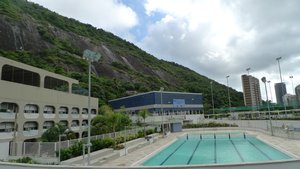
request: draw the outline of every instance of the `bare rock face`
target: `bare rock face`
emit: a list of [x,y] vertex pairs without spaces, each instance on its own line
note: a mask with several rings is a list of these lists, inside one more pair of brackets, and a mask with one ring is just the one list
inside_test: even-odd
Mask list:
[[51,47],[51,45],[47,43],[44,43],[39,34],[36,25],[27,18],[25,16],[25,19],[19,22],[14,22],[10,21],[7,17],[3,16],[0,16],[0,36],[1,38],[0,43],[0,47],[1,49],[12,50],[31,50],[29,51],[37,52]]
[[[89,49],[101,53],[102,57],[101,59],[101,63],[94,63],[94,72],[98,75],[107,77],[112,78],[117,78],[126,81],[131,82],[136,81],[125,71],[118,71],[115,69],[113,69],[113,64],[116,63],[126,66],[130,70],[145,74],[146,75],[155,76],[172,83],[176,83],[176,79],[166,72],[159,70],[153,70],[148,66],[147,66],[138,58],[133,56],[127,55],[122,55],[114,53],[109,47],[104,44],[96,44],[92,43],[90,39],[76,34],[75,33],[66,31],[52,25],[42,25],[29,16],[25,16],[19,21],[12,20],[7,17],[3,15],[0,15],[0,49],[11,50],[9,51],[22,50],[30,51],[36,53],[41,52],[47,49],[55,48],[55,44],[51,43],[50,39],[45,38],[41,32],[40,27],[47,30],[47,33],[60,41],[67,43],[71,47],[78,50],[79,53],[82,53],[85,49]],[[81,57],[80,54],[75,54],[74,57]],[[72,70],[81,70],[78,68],[72,68]],[[66,68],[70,70],[70,67]]]

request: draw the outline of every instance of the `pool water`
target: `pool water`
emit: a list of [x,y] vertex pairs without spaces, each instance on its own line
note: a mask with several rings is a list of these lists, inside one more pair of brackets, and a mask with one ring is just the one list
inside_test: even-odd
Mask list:
[[190,134],[183,137],[179,138],[172,144],[155,155],[143,163],[142,165],[147,166],[179,165],[211,164],[239,163],[250,162],[257,162],[279,160],[283,160],[292,159],[291,157],[268,145],[253,136],[247,135],[242,134],[244,133],[222,133],[220,134]]

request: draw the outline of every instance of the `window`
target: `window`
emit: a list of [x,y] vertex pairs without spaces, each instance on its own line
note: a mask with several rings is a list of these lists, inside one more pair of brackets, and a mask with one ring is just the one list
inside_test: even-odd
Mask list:
[[0,112],[11,113],[16,113],[18,110],[18,105],[14,103],[4,102],[3,101],[0,105]]
[[82,122],[82,126],[88,126],[88,120],[83,120]]
[[25,122],[24,125],[23,130],[26,131],[34,130],[38,130],[38,123],[36,122]]
[[96,116],[96,109],[92,109],[91,112],[91,114],[95,114]]
[[54,126],[54,122],[52,121],[45,121],[43,125],[43,129],[48,129]]
[[51,77],[47,76],[45,77],[44,88],[56,90],[66,92],[70,91],[69,90],[69,86],[67,81],[66,83],[66,81]]
[[82,110],[82,114],[88,114],[88,109],[87,108],[83,108]]
[[45,106],[44,109],[44,114],[55,114],[55,107],[53,106]]
[[71,126],[71,127],[75,127],[79,126],[79,121],[77,120],[73,120]]
[[25,104],[24,113],[38,113],[38,106],[33,104],[27,104],[26,106]]
[[39,87],[40,85],[40,78],[39,74],[31,71],[26,70],[16,67],[8,65],[4,65],[2,69],[1,81],[2,80],[28,85]]
[[60,107],[59,110],[59,114],[68,114],[68,108],[66,107]]
[[68,121],[64,120],[60,121],[59,124],[63,126],[68,127]]
[[79,108],[73,107],[72,110],[71,114],[79,114]]
[[14,122],[4,122],[0,123],[0,132],[10,132],[14,131]]

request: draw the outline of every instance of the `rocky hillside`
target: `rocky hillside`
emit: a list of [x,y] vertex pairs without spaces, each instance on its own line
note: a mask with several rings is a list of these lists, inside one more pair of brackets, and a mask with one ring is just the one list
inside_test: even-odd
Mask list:
[[[100,98],[100,104],[105,104],[108,100],[140,92],[144,92],[154,90],[158,90],[162,87],[169,91],[175,91],[198,92],[203,93],[205,101],[205,107],[210,109],[210,82],[213,81],[185,67],[172,62],[160,60],[138,48],[137,46],[101,29],[98,29],[90,25],[81,23],[73,19],[61,16],[38,5],[24,0],[0,0],[0,55],[9,58],[67,76],[77,79],[81,82],[79,88],[87,88],[87,63],[81,57],[84,50],[89,49],[100,53],[102,57],[100,61],[93,64],[93,96]],[[214,81],[215,101],[216,107],[225,107],[228,105],[227,96],[227,87]],[[243,105],[242,93],[230,89],[233,106]]]

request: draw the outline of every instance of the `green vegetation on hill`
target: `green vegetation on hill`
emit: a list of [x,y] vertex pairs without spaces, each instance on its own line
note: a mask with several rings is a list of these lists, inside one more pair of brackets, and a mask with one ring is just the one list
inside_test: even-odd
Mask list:
[[[40,6],[23,0],[0,0],[0,24],[7,26],[0,27],[0,34],[2,43],[0,43],[0,55],[5,57],[79,80],[81,85],[77,88],[87,88],[88,77],[87,76],[87,63],[81,57],[84,49],[90,49],[101,53],[102,57],[99,62],[93,64],[92,89],[92,95],[99,98],[100,105],[106,104],[108,100],[129,95],[138,92],[145,92],[153,90],[158,90],[162,87],[169,91],[175,91],[196,92],[203,93],[206,111],[211,108],[210,82],[214,81],[214,93],[215,107],[219,108],[228,106],[227,91],[227,87],[212,80],[176,63],[160,60],[138,48],[137,46],[101,29],[98,29],[88,24],[83,24],[73,19],[67,18]],[[239,106],[243,105],[242,93],[230,88],[232,106]],[[9,32],[9,35],[1,34],[1,31]],[[12,39],[13,36],[17,36],[17,39]],[[16,32],[16,26],[20,31]]]

